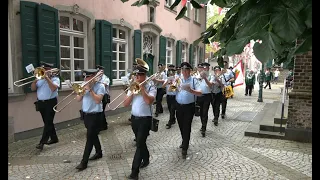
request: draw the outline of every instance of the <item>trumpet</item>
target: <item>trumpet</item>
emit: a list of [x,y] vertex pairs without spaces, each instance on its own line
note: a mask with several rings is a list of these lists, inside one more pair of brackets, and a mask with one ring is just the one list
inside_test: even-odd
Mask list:
[[[165,69],[165,67],[162,67],[159,71],[155,73],[142,82],[141,83],[135,82],[137,81],[132,81],[128,87],[128,88],[124,90],[125,91],[121,93],[107,105],[110,110],[114,110],[118,108],[127,98],[120,102],[115,108],[111,108],[111,103],[112,105],[114,101],[118,99],[118,98],[129,90],[134,94],[139,94],[141,90],[140,86],[146,83],[148,83],[154,78],[156,78],[160,76],[161,74]],[[149,68],[149,67],[147,63],[141,59],[137,58],[136,59],[137,66],[139,66],[144,67],[148,72]]]
[[46,73],[50,72],[52,75],[56,75],[61,71],[57,68],[54,68],[46,71],[43,67],[37,67],[33,72],[33,76],[28,77],[14,82],[13,84],[18,87],[21,87],[28,84],[32,83],[35,80],[30,81],[20,84],[17,83],[22,82],[32,78],[34,78],[39,79],[37,80],[44,79],[46,74]]
[[72,95],[75,93],[77,95],[83,96],[86,92],[85,86],[89,85],[92,88],[94,84],[95,83],[99,81],[103,75],[102,71],[99,71],[93,78],[86,82],[80,85],[75,83],[71,86],[73,90],[70,94],[63,99],[57,104],[53,107],[53,110],[56,112],[60,112],[66,107],[74,100],[77,98],[75,97],[71,100],[65,105],[61,108],[62,109],[57,110],[57,106],[63,102],[67,99]]

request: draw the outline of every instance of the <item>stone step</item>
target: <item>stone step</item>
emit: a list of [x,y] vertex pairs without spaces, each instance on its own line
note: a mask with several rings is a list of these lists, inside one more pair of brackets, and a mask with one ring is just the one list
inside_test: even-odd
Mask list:
[[[259,130],[264,131],[276,132],[280,132],[280,125],[274,123],[274,118],[278,109],[279,109],[279,104],[281,107],[281,102],[279,101],[274,101],[271,106],[265,113],[265,114],[260,122],[259,129]],[[282,125],[281,131],[284,132],[285,128],[283,127],[286,125]]]
[[259,132],[251,131],[245,131],[245,136],[255,137],[260,138],[264,138],[279,139],[285,139],[285,133],[274,132],[266,131],[257,131]]
[[[282,103],[283,102],[279,103],[274,119],[274,123],[276,124],[280,124],[281,122],[281,115],[282,107]],[[282,124],[286,124],[288,115],[288,109],[289,99],[285,99],[284,107],[284,111],[283,115]]]
[[280,132],[280,130],[281,128],[281,132],[285,132],[285,124],[282,125],[282,127],[280,127],[280,124],[275,124],[273,125],[260,125],[260,131],[264,131],[275,132]]

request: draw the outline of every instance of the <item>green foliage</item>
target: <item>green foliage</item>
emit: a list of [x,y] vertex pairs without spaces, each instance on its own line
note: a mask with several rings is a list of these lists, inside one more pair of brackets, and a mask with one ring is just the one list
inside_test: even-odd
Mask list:
[[[274,58],[277,61],[290,61],[295,54],[300,54],[312,50],[312,0],[192,0],[192,4],[194,8],[201,8],[200,4],[214,4],[222,8],[231,8],[224,16],[214,16],[208,20],[207,30],[201,34],[200,38],[192,43],[195,45],[201,42],[207,44],[214,41],[220,43],[220,50],[215,53],[219,60],[222,56],[227,55],[229,56],[241,53],[244,47],[251,39],[256,40],[262,40],[262,43],[255,43],[253,50],[257,58],[263,63]],[[186,13],[186,7],[183,7],[176,18],[176,20],[180,19]],[[138,0],[135,5],[139,6],[154,0]],[[295,44],[296,39],[303,40],[302,45],[296,46]],[[170,8],[176,7],[182,0],[176,0]],[[125,0],[120,0],[124,2]]]

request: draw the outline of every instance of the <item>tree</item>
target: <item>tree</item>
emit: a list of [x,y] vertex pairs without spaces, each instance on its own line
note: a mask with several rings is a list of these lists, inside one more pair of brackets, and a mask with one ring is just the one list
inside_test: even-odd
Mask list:
[[[222,8],[230,8],[223,18],[221,22],[217,21],[210,25],[205,32],[201,33],[201,37],[194,42],[195,45],[202,41],[205,44],[210,44],[210,42],[219,42],[221,49],[214,54],[221,60],[223,55],[230,56],[236,54],[240,54],[245,46],[251,40],[261,40],[263,43],[255,43],[254,50],[255,56],[262,62],[266,62],[271,59],[274,59],[278,62],[289,60],[295,55],[303,53],[312,50],[312,0],[189,0],[193,7],[197,9],[203,8],[205,4],[215,4]],[[170,8],[171,9],[175,8],[180,2],[183,7],[177,16],[176,20],[182,18],[188,8],[185,6],[187,0],[176,0]],[[155,0],[138,0],[131,6],[137,6],[146,5]],[[303,42],[298,46],[295,45],[297,38]],[[129,1],[127,0],[120,0],[123,2]]]

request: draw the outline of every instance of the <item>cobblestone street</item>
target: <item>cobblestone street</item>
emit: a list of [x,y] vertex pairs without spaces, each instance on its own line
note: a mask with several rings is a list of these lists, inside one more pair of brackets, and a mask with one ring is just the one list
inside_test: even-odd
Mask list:
[[[219,126],[214,126],[212,121],[213,117],[212,107],[209,111],[209,118],[206,137],[202,137],[199,130],[201,126],[200,118],[196,116],[193,120],[190,144],[187,159],[182,159],[180,146],[181,140],[178,124],[173,125],[171,129],[164,128],[170,116],[165,104],[164,113],[159,115],[159,132],[150,132],[147,143],[150,154],[150,165],[140,171],[139,179],[161,180],[172,179],[179,179],[183,180],[190,179],[268,179],[312,179],[312,144],[283,140],[245,137],[244,132],[257,113],[263,110],[264,106],[275,101],[280,101],[280,84],[272,85],[272,89],[263,89],[263,103],[257,102],[258,94],[258,85],[256,85],[252,96],[244,96],[244,86],[235,87],[235,97],[228,100],[226,119],[219,119]],[[103,150],[103,158],[95,161],[90,161],[86,170],[79,172],[75,168],[81,160],[85,144],[86,131],[83,124],[72,126],[66,129],[58,130],[59,143],[52,145],[45,145],[41,152],[35,148],[41,137],[36,137],[9,144],[8,161],[8,172],[10,180],[34,179],[41,180],[47,179],[54,180],[110,179],[123,180],[130,174],[131,166],[135,150],[134,135],[128,120],[130,112],[108,117],[109,126],[108,130],[100,132],[99,136]],[[93,148],[92,155],[96,152]]]

